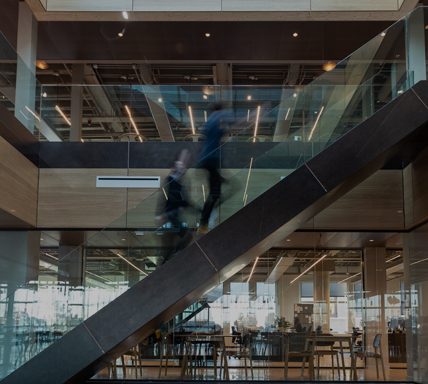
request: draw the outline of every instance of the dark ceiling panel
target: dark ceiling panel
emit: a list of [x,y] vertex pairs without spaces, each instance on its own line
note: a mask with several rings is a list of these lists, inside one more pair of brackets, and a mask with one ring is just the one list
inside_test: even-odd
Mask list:
[[0,32],[5,35],[8,42],[14,47],[16,47],[17,39],[18,12],[19,0],[1,0],[0,5]]
[[[89,61],[112,60],[146,60],[150,61],[177,60],[237,61],[242,60],[321,60],[325,59],[340,60],[358,48],[388,26],[390,22],[211,22],[131,22],[126,24],[118,22],[41,22],[39,26],[39,36],[38,57],[48,60],[82,60]],[[125,34],[121,39],[116,35],[125,28]],[[211,38],[204,37],[205,32],[211,32]],[[291,35],[295,32],[300,33],[296,39]]]

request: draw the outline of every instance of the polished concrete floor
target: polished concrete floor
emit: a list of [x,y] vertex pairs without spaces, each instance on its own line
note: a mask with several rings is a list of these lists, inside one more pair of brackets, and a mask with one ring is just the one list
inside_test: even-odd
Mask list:
[[[116,378],[120,379],[124,378],[131,379],[159,379],[159,369],[158,362],[154,361],[146,361],[142,362],[142,367],[138,369],[131,367],[131,362],[128,360],[125,375],[122,366],[117,367]],[[258,361],[253,361],[253,379],[257,381],[264,380],[284,380],[284,371],[281,363]],[[230,380],[252,380],[251,371],[248,367],[246,377],[243,359],[242,360],[232,358],[228,360],[229,368],[229,376]],[[328,380],[347,381],[351,381],[350,376],[350,370],[346,369],[345,375],[341,369],[339,377],[336,368],[333,374],[331,368],[325,367],[320,369],[319,378],[320,381]],[[196,369],[194,379],[201,380],[209,380],[220,379],[221,374],[219,368],[215,378],[213,366],[208,368],[202,367]],[[406,381],[407,377],[407,373],[405,368],[398,368],[386,367],[386,380],[397,381]],[[359,361],[359,367],[357,371],[359,381],[369,380],[378,381],[375,366],[370,366],[366,368],[362,367]],[[176,362],[172,361],[167,370],[167,374],[165,376],[165,368],[162,369],[161,379],[165,379],[176,380],[180,379],[180,367],[178,367]],[[296,365],[289,368],[288,380],[309,380],[307,368],[302,377],[300,366]],[[98,373],[94,378],[110,378],[115,377],[110,370],[105,369]],[[381,370],[380,373],[379,381],[383,381]],[[192,379],[188,375],[185,379]],[[322,361],[321,366],[326,365]],[[349,366],[348,362],[345,364]]]

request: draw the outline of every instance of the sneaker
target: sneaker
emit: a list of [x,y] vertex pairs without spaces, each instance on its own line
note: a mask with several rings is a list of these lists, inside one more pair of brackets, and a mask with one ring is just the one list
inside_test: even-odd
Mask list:
[[207,225],[203,225],[199,226],[197,230],[197,234],[204,234],[208,233],[209,230]]

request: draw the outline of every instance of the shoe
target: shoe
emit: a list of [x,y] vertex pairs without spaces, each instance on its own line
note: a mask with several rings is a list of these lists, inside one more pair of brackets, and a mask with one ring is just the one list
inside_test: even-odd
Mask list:
[[199,226],[197,230],[197,234],[204,234],[208,233],[209,230],[207,225],[203,225]]

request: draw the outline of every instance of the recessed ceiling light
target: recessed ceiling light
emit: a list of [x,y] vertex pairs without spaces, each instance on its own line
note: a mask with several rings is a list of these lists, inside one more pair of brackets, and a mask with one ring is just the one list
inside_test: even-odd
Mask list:
[[383,32],[379,35],[382,37],[386,36],[386,32]]
[[126,241],[126,238],[123,238],[120,240],[125,241]]
[[45,92],[43,92],[42,95],[42,97],[46,98],[47,97],[47,93]]
[[125,29],[123,29],[119,32],[118,32],[117,36],[121,38],[123,37],[125,33]]
[[163,102],[163,99],[162,98],[158,98],[158,102],[161,103]]
[[323,64],[323,70],[327,72],[328,72],[332,70],[336,67],[336,63],[332,61],[327,61],[327,62]]
[[374,239],[369,239],[369,242],[374,242]]
[[248,95],[247,98],[248,101],[252,100],[252,96],[250,95]]
[[48,69],[49,66],[46,61],[42,60],[37,60],[36,63],[36,67],[39,69],[43,70]]
[[300,35],[296,32],[295,32],[291,35],[295,38],[299,36]]
[[122,11],[122,17],[126,20],[130,19],[129,18],[129,15],[127,11]]
[[203,35],[205,35],[205,37],[209,38],[211,35],[211,33],[207,32]]
[[207,100],[208,98],[209,97],[205,94],[202,95],[204,96],[202,96],[204,100]]
[[291,242],[291,239],[286,239],[286,242]]
[[296,98],[297,97],[297,93],[293,93],[293,98]]

